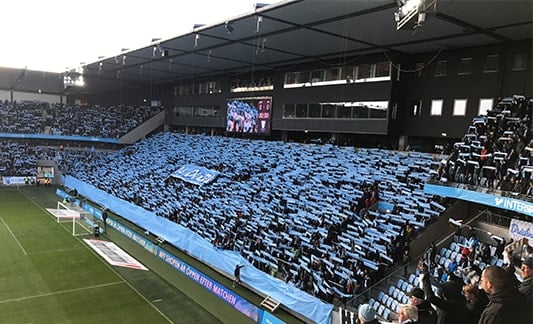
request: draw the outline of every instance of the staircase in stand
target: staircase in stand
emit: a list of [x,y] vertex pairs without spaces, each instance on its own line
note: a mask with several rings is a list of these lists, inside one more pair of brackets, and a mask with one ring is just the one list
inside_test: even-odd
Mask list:
[[281,303],[277,301],[272,298],[273,297],[268,296],[259,304],[268,310],[273,313],[277,308],[280,304]]

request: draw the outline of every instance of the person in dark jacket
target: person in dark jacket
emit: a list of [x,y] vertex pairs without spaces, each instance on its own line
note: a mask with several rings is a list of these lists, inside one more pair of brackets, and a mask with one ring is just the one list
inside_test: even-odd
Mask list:
[[483,290],[479,289],[477,285],[473,284],[468,284],[463,286],[463,294],[465,297],[467,304],[468,313],[467,314],[467,318],[464,324],[477,324],[482,313],[486,306],[489,302],[488,298]]
[[523,280],[520,284],[518,288],[519,292],[524,296],[525,302],[525,306],[529,311],[527,315],[528,317],[528,323],[533,323],[533,255],[531,255],[522,262],[520,270],[520,274]]
[[527,314],[530,310],[526,309],[525,300],[514,285],[510,284],[510,280],[509,273],[503,268],[496,266],[488,266],[482,273],[480,280],[480,288],[486,292],[490,302],[484,310],[477,324],[496,324],[527,323]]
[[422,275],[421,280],[425,294],[430,302],[437,307],[437,324],[456,324],[465,322],[467,315],[467,311],[466,302],[461,292],[462,286],[461,281],[451,280],[441,284],[441,297],[436,296],[433,292],[429,279],[429,275],[426,273]]
[[415,306],[418,312],[418,319],[417,324],[437,324],[437,317],[435,309],[434,310],[429,301],[425,299],[425,294],[423,290],[419,288],[415,287],[408,293],[409,299],[409,304]]

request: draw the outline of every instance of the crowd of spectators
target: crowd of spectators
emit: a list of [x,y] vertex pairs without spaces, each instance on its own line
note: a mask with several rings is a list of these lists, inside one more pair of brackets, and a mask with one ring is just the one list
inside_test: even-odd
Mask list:
[[97,106],[86,106],[59,104],[51,104],[39,102],[29,101],[28,102],[0,103],[0,133],[37,134],[114,138],[119,138],[151,117],[160,112],[162,108],[151,108],[147,106],[126,106],[122,105],[105,107]]
[[376,300],[370,299],[368,303],[380,317],[389,320],[396,317],[393,313],[400,319],[402,305],[408,304],[415,307],[418,311],[416,323],[432,324],[439,323],[462,323],[466,324],[489,323],[530,323],[533,319],[533,249],[526,240],[505,242],[505,238],[493,235],[485,242],[479,241],[476,234],[478,230],[462,225],[457,227],[458,233],[447,247],[442,247],[439,253],[434,253],[435,249],[430,247],[419,261],[416,271],[405,280],[399,279],[397,283],[390,286],[387,293],[381,292]]
[[533,196],[533,137],[531,131],[533,100],[522,96],[514,96],[500,100],[492,110],[488,111],[487,115],[474,118],[461,142],[455,143],[449,156],[438,169],[436,176],[440,181],[461,183],[486,188],[513,192]]
[[[332,301],[334,297],[349,298],[383,277],[385,268],[400,262],[408,241],[440,214],[446,207],[423,192],[423,186],[435,161],[430,155],[414,152],[404,153],[374,149],[341,148],[331,145],[307,145],[257,140],[252,141],[233,138],[163,133],[113,153],[95,157],[86,163],[76,163],[70,169],[71,175],[100,189],[178,223],[196,232],[220,248],[237,250],[259,269],[281,278],[328,301]],[[221,173],[214,182],[200,186],[172,177],[172,173],[185,164],[193,164]]]

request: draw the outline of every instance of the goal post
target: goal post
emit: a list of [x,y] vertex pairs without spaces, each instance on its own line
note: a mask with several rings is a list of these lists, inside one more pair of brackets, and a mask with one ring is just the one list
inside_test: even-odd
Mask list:
[[58,201],[56,208],[47,208],[47,211],[51,213],[56,219],[57,223],[72,223],[72,236],[88,235],[93,233],[93,229],[89,225],[93,221],[86,222],[87,215],[88,213],[82,210],[82,209],[75,205]]

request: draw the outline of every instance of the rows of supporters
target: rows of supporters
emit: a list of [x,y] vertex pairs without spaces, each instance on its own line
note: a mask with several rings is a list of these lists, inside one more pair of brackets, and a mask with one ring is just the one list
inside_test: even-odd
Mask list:
[[[257,140],[252,141],[223,137],[163,133],[114,153],[94,157],[84,163],[70,164],[70,174],[107,192],[176,222],[198,233],[218,247],[237,250],[259,269],[283,278],[288,282],[330,301],[336,296],[352,295],[378,281],[390,265],[399,262],[408,240],[412,238],[446,208],[422,191],[434,160],[428,155],[414,152],[408,153],[335,147],[331,145],[305,145]],[[191,164],[220,172],[215,181],[199,186],[172,175],[184,164]],[[375,204],[387,202],[391,210],[375,210]]]
[[462,141],[455,144],[448,159],[442,163],[438,171],[438,179],[445,181],[449,181],[519,193],[529,195],[533,195],[533,137],[531,131],[533,100],[520,95],[502,99],[497,105],[484,116],[475,117]]
[[31,101],[27,102],[0,103],[0,132],[23,134],[43,134],[110,138],[119,138],[159,112],[162,108],[151,108],[147,106],[123,106],[125,105],[103,107],[99,106],[84,106],[60,104],[52,104]]
[[[424,257],[419,260],[416,277],[412,273],[408,282],[400,279],[397,284],[404,290],[406,295],[400,303],[396,303],[397,321],[377,320],[382,317],[384,304],[390,305],[389,296],[382,295],[378,302],[373,299],[359,307],[358,316],[361,323],[401,323],[442,324],[462,323],[466,324],[529,323],[533,322],[533,248],[526,239],[506,242],[504,238],[492,235],[489,242],[480,242],[476,237],[475,231],[467,226],[466,230],[471,233],[464,237],[458,233],[465,232],[465,227],[460,226],[454,240],[450,245],[450,249],[442,248],[439,254],[434,246],[430,247]],[[396,286],[389,289],[396,296]]]

